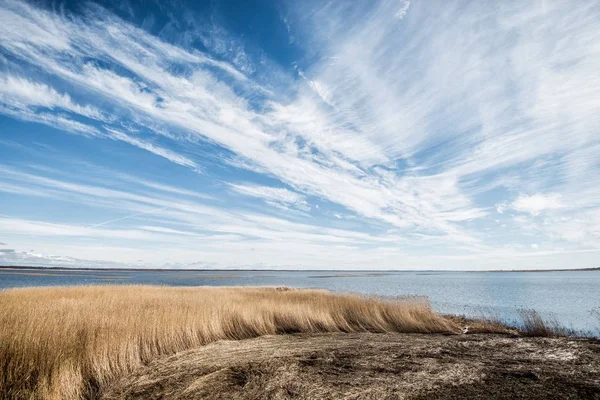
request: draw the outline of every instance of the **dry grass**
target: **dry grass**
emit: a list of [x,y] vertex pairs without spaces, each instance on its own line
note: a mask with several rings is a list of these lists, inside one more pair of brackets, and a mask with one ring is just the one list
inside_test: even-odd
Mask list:
[[481,317],[477,318],[455,315],[446,315],[446,318],[448,318],[463,328],[462,333],[469,334],[496,334],[505,335],[520,336],[521,332],[517,328],[511,327],[507,325],[499,319],[494,317]]
[[216,288],[212,287],[184,288],[141,286],[90,286],[78,287],[11,289],[0,293],[0,398],[27,399],[69,399],[92,398],[106,390],[115,380],[154,359],[223,339],[241,339],[273,334],[299,332],[457,332],[456,324],[432,312],[426,303],[413,301],[391,301],[348,295],[338,295],[316,290],[287,290],[280,288]]
[[500,334],[516,336],[533,337],[580,337],[585,333],[571,330],[562,325],[554,317],[542,317],[536,310],[530,309],[519,309],[520,319],[510,323],[494,315],[483,315],[477,318],[462,316],[455,316],[449,315],[445,316],[457,324],[464,327],[463,333],[476,334]]
[[600,337],[600,307],[598,308],[592,309],[590,313],[591,313],[592,317],[597,321],[596,330],[597,334],[598,332],[598,337]]
[[544,319],[537,311],[530,309],[524,309],[520,311],[522,322],[521,333],[526,336],[539,337],[559,337],[568,336],[574,332],[568,332],[568,329],[563,326],[555,319]]

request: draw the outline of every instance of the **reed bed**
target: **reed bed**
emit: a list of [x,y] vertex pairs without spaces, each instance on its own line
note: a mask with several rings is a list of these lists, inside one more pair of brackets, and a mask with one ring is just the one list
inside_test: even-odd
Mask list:
[[156,358],[224,339],[243,339],[266,335],[289,333],[349,332],[401,332],[410,333],[457,332],[457,324],[432,312],[427,303],[413,300],[388,300],[330,293],[319,290],[291,290],[286,288],[178,287],[132,286],[91,286],[11,289],[0,293],[0,399],[81,399],[98,397],[117,379]]

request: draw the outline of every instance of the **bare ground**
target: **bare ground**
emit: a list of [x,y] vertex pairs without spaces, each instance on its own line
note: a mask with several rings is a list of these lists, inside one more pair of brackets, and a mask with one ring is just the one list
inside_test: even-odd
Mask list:
[[600,399],[600,345],[599,341],[565,338],[528,338],[486,334],[452,335],[428,334],[345,334],[336,334],[267,336],[239,341],[221,341],[156,360],[115,383],[103,397],[107,399],[467,399]]

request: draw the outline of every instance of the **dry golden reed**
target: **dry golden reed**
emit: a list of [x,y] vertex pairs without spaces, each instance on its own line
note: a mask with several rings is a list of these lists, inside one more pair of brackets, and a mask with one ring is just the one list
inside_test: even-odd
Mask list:
[[0,399],[76,399],[97,397],[116,379],[153,359],[223,339],[241,339],[282,333],[345,332],[455,332],[458,328],[453,322],[432,312],[426,303],[413,301],[394,301],[331,293],[319,290],[292,290],[284,288],[179,287],[133,286],[91,286],[11,289],[0,293]]

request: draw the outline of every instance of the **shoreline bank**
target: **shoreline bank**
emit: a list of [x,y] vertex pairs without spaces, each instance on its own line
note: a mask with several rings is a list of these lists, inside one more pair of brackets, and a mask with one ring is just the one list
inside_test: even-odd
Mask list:
[[433,399],[546,399],[550,398],[591,399],[600,397],[600,342],[563,338],[520,338],[489,334],[460,335],[414,334],[333,333],[329,334],[268,336],[240,341],[222,341],[157,360],[118,381],[102,398],[110,400],[123,399],[235,399],[257,400],[262,399]]

